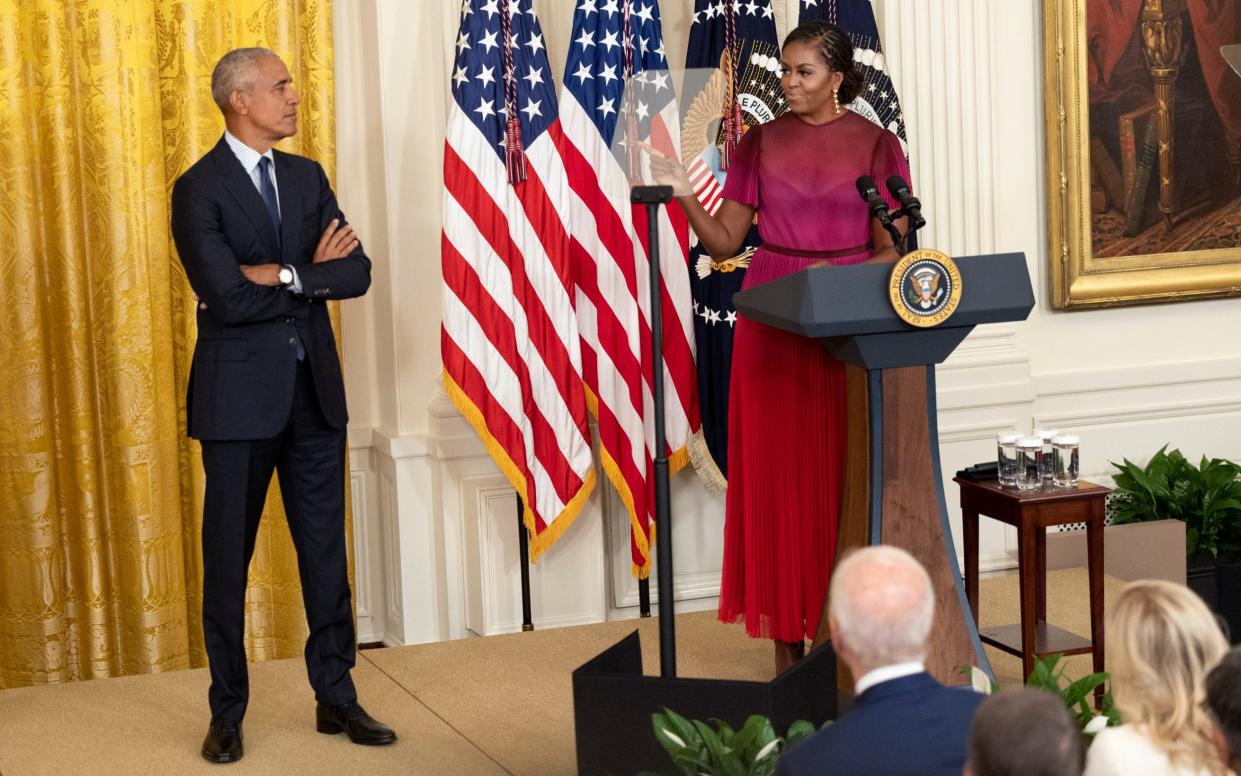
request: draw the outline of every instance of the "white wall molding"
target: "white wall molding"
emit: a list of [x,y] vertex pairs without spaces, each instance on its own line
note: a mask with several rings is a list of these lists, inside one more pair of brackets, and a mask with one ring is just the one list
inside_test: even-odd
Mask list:
[[[698,599],[718,599],[721,585],[721,572],[704,572],[689,574],[674,574],[673,587],[675,601],[680,602]],[[623,592],[616,604],[618,608],[630,608],[639,606],[639,587],[638,580],[631,577],[626,582]],[[658,603],[659,598],[657,580],[657,571],[653,566],[650,578],[650,588],[652,604]]]
[[1241,413],[1241,399],[1220,401],[1209,400],[1199,401],[1154,403],[1140,406],[1121,407],[1113,410],[1088,411],[1058,414],[1035,414],[1037,425],[1057,428],[1086,429],[1099,429],[1107,426],[1126,425],[1193,417],[1214,417]]
[[392,643],[408,644],[442,640],[447,637],[447,584],[444,539],[441,523],[437,518],[438,488],[437,472],[424,434],[396,438],[376,429],[373,433],[376,467],[379,477],[380,522],[382,526],[385,591],[388,598],[384,641]]
[[1211,358],[1099,369],[1070,371],[1035,375],[1039,397],[1082,396],[1093,393],[1113,393],[1153,388],[1163,390],[1179,387],[1206,389],[1217,383],[1234,383],[1234,395],[1241,395],[1241,358]]
[[939,443],[941,447],[946,445],[983,440],[993,441],[997,434],[1019,427],[1016,419],[1009,417],[973,423],[941,427],[939,431]]

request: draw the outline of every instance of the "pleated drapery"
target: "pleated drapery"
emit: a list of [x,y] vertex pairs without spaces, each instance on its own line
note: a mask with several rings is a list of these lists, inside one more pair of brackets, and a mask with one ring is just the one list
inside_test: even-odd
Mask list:
[[[260,45],[284,57],[302,97],[300,131],[280,148],[314,157],[334,176],[331,0],[0,0],[0,688],[202,666],[200,529],[203,481],[197,444],[185,438],[185,385],[195,337],[194,300],[169,238],[169,193],[174,179],[219,140],[224,124],[208,88],[213,65],[229,48]],[[300,655],[306,634],[296,562],[277,494],[272,486],[251,571],[246,643],[252,660]]]

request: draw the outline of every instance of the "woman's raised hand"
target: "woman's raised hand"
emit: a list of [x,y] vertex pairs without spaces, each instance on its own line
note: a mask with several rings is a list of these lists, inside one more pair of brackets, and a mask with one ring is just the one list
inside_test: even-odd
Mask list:
[[657,184],[672,186],[674,196],[689,196],[693,194],[693,189],[685,169],[676,159],[672,158],[645,142],[640,142],[639,146],[650,158],[650,167],[652,176]]

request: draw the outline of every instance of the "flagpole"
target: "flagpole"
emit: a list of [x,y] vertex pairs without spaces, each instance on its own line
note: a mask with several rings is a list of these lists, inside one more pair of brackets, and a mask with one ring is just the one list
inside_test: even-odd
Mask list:
[[521,494],[517,493],[516,497],[517,515],[519,534],[519,559],[521,590],[522,616],[522,632],[533,631],[530,577],[529,572],[530,563],[529,552],[529,539],[528,532],[523,519],[524,506]]
[[654,408],[654,465],[657,580],[660,603],[659,618],[661,678],[676,678],[676,671],[671,514],[665,415],[662,340],[661,280],[659,255],[658,207],[672,200],[671,186],[634,186],[631,190],[631,203],[645,205],[647,211],[648,235],[647,253],[650,272],[650,320],[652,343],[652,388]]

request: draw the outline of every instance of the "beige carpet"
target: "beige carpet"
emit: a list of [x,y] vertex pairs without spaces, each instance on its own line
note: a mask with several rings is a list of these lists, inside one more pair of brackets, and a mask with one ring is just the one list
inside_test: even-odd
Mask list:
[[[251,666],[251,701],[244,729],[247,756],[237,764],[216,767],[201,760],[197,752],[206,724],[207,671],[199,670],[0,691],[0,776],[47,774],[289,774],[571,774],[575,763],[570,672],[636,628],[641,631],[646,672],[658,673],[657,620],[649,619],[361,652],[354,677],[367,710],[395,727],[401,739],[391,747],[370,748],[351,745],[343,736],[321,736],[313,730],[313,701],[300,660],[270,662]],[[748,640],[740,626],[721,625],[707,611],[677,616],[678,667],[680,676],[765,680],[773,675],[769,642]],[[1053,623],[1088,636],[1085,570],[1073,569],[1049,573],[1049,615]],[[1017,621],[1017,580],[1012,576],[981,580],[980,617],[984,625]],[[1019,681],[1019,659],[987,649],[998,679],[1003,685]],[[1090,672],[1089,655],[1069,660],[1072,675]],[[1105,586],[1109,600],[1118,594],[1124,582],[1108,578]]]

